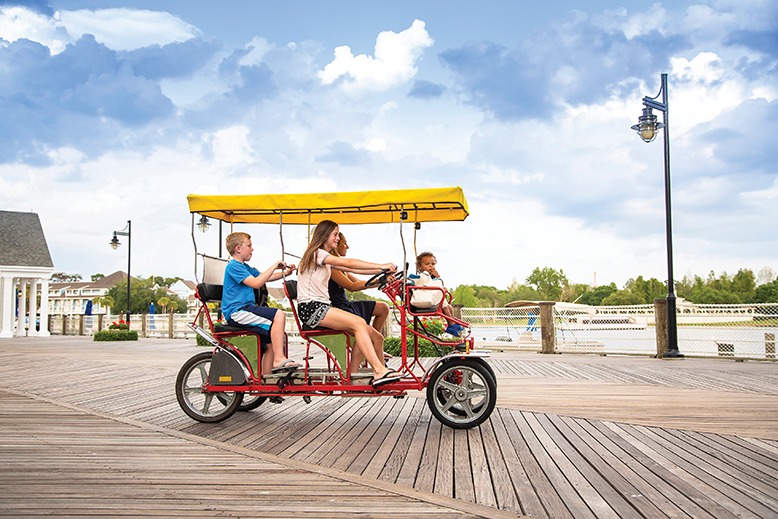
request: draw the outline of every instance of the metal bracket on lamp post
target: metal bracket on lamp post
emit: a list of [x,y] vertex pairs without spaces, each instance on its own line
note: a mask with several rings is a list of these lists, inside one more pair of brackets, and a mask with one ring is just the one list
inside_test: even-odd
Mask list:
[[111,239],[110,245],[115,249],[119,248],[120,243],[117,236],[127,236],[128,240],[128,250],[127,293],[126,321],[129,327],[130,321],[130,295],[131,265],[131,220],[128,220],[125,228],[119,231],[114,231],[112,241]]
[[[666,226],[668,285],[667,304],[667,349],[662,356],[666,358],[683,357],[678,348],[677,330],[676,298],[674,289],[672,227],[669,131],[669,114],[667,80],[667,73],[662,73],[661,78],[661,85],[660,92],[654,97],[643,97],[643,103],[645,107],[637,125],[632,126],[631,129],[636,130],[645,142],[649,142],[654,139],[656,130],[663,129],[664,145],[664,171]],[[656,117],[652,113],[653,108],[663,113],[663,123],[656,123]],[[662,94],[662,102],[655,100]]]

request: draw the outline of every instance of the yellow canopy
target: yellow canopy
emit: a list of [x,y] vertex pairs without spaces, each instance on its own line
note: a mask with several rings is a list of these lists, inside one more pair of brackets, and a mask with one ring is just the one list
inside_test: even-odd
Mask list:
[[284,224],[316,224],[322,220],[329,219],[341,224],[359,224],[399,222],[403,211],[407,213],[407,222],[458,221],[464,220],[470,213],[461,187],[442,188],[299,194],[227,195],[207,195],[189,194],[188,199],[190,212],[231,223],[278,223],[281,218]]

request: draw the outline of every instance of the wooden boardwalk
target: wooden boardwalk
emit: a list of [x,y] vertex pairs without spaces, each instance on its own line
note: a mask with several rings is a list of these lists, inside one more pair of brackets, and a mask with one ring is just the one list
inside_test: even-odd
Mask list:
[[294,397],[279,405],[267,403],[250,413],[239,413],[221,424],[194,423],[179,409],[174,397],[174,380],[181,363],[200,350],[189,341],[153,339],[130,343],[93,343],[87,338],[55,337],[0,340],[0,401],[1,515],[39,515],[76,509],[72,515],[137,515],[341,517],[446,516],[621,517],[778,517],[778,363],[691,359],[672,361],[641,358],[496,353],[491,363],[498,376],[498,408],[482,427],[466,431],[448,429],[434,419],[422,399],[316,397],[309,405]]

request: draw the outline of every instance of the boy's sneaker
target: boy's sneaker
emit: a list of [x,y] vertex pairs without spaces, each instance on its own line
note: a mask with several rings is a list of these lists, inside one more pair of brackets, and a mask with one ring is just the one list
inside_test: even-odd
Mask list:
[[462,326],[458,324],[454,323],[447,326],[447,328],[443,331],[446,333],[453,336],[457,337],[461,334],[462,330]]

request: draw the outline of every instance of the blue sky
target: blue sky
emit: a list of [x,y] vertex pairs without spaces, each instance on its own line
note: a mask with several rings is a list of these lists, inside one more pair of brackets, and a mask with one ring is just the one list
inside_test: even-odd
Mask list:
[[[641,113],[643,95],[657,95],[661,72],[669,74],[675,277],[751,269],[765,280],[778,270],[778,147],[778,3],[766,0],[533,2],[395,1],[83,1],[0,3],[0,209],[39,213],[57,270],[88,275],[126,269],[126,253],[108,248],[111,233],[133,220],[133,274],[194,277],[187,193],[280,193],[365,190],[461,185],[472,213],[464,223],[424,225],[417,238],[417,249],[434,251],[447,285],[480,284],[502,287],[523,281],[536,266],[563,269],[571,282],[621,285],[638,275],[666,279],[662,137],[646,145],[629,128]],[[355,257],[382,262],[403,260],[396,228],[344,227]],[[268,265],[280,255],[276,229],[254,227],[256,267]],[[286,250],[302,251],[304,230],[288,229]],[[216,253],[217,237],[213,230],[197,239],[200,251]]]

